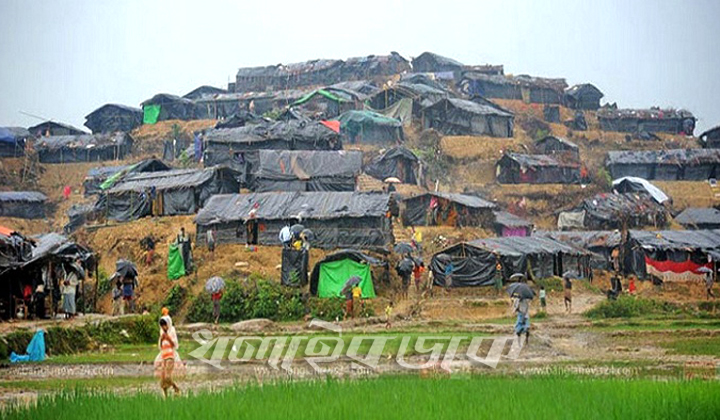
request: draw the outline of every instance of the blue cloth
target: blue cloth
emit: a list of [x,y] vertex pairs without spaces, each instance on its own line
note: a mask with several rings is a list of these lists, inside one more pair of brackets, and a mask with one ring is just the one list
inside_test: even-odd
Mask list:
[[14,352],[11,353],[10,358],[11,363],[25,362],[29,361],[34,362],[40,362],[45,360],[45,349],[44,330],[38,330],[30,341],[26,350],[27,354],[25,355],[18,355]]
[[123,296],[128,297],[132,297],[134,293],[132,284],[124,284],[123,287]]
[[515,333],[518,335],[528,332],[530,328],[530,325],[529,316],[526,316],[522,313],[518,313],[515,328]]

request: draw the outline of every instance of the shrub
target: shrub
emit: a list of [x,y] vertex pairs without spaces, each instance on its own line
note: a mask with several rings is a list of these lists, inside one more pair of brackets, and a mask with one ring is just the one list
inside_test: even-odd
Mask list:
[[169,291],[162,303],[162,306],[167,307],[171,314],[176,314],[184,304],[187,293],[187,289],[177,284],[176,283]]
[[584,314],[588,317],[597,319],[604,318],[621,318],[643,316],[658,314],[676,314],[682,310],[674,303],[657,301],[652,299],[636,298],[629,296],[621,296],[616,300],[606,300]]
[[547,278],[534,280],[537,285],[538,291],[541,286],[545,288],[546,291],[563,291],[564,289],[563,283],[561,277],[551,277]]

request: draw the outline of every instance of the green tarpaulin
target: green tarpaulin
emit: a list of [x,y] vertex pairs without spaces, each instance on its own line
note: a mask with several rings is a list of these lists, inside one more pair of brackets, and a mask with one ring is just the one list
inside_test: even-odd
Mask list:
[[144,113],[143,118],[143,124],[155,124],[158,120],[161,108],[161,105],[145,105],[143,108]]
[[368,265],[356,262],[349,259],[323,263],[320,268],[320,272],[318,284],[318,296],[323,298],[336,297],[342,297],[341,292],[348,279],[353,276],[357,276],[362,279],[360,285],[363,298],[373,298],[376,296],[374,290],[370,268]]
[[184,264],[180,250],[178,246],[174,244],[170,244],[168,252],[168,277],[170,280],[174,280],[178,279],[186,274],[185,271]]
[[308,101],[318,94],[323,96],[333,101],[338,102],[347,102],[346,100],[335,95],[330,92],[321,89],[309,93],[295,102],[290,105],[295,106],[300,105]]
[[133,170],[139,165],[135,164],[123,170],[122,170],[111,176],[103,182],[100,186],[100,190],[105,190],[111,188],[115,184],[117,180],[129,173]]

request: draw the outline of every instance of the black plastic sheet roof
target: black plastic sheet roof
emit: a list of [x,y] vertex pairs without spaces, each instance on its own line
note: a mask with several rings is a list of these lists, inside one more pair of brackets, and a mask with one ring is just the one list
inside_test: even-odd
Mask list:
[[[458,203],[470,208],[485,209],[493,209],[497,208],[497,205],[474,195],[468,195],[456,193],[438,192],[429,192],[423,195],[429,195],[441,198]],[[421,195],[413,197],[405,199],[405,201],[415,199]]]
[[186,188],[198,186],[206,182],[215,176],[216,171],[226,169],[214,167],[216,168],[196,169],[177,169],[165,171],[131,174],[126,177],[108,191],[109,194],[117,193],[127,191],[143,191],[155,187],[158,191],[167,189],[178,188]]
[[133,140],[126,133],[118,132],[110,134],[91,134],[77,135],[57,136],[41,137],[38,141],[35,146],[37,150],[45,149],[52,150],[59,149],[63,147],[76,148],[89,148],[108,145],[117,146],[123,145]]
[[720,163],[720,149],[672,149],[670,150],[630,151],[609,151],[606,162],[608,165],[619,164],[674,164],[681,165],[707,163]]
[[29,191],[11,191],[7,192],[0,192],[0,202],[37,202],[39,203],[44,202],[48,199],[45,195],[39,192]]
[[688,208],[675,217],[675,221],[685,226],[700,225],[720,225],[720,210],[713,208]]
[[510,237],[479,239],[469,242],[468,244],[500,255],[515,256],[538,254],[555,254],[562,253],[577,256],[590,255],[590,253],[580,248],[560,242],[550,238],[534,236],[528,237]]
[[281,140],[290,143],[294,141],[307,142],[311,143],[316,141],[323,140],[337,139],[339,135],[319,122],[313,122],[309,123],[297,121],[280,121],[276,122],[263,122],[258,124],[241,127],[225,129],[212,129],[205,132],[205,140],[208,142],[219,143],[250,143]]
[[503,211],[497,211],[493,213],[495,214],[496,224],[508,227],[532,227],[533,223],[517,216],[511,213]]
[[259,164],[256,176],[260,178],[283,180],[291,180],[298,179],[305,180],[316,177],[350,177],[359,175],[362,168],[362,152],[356,151],[298,151],[276,150],[259,150]]
[[709,251],[713,250],[716,251],[720,250],[720,230],[690,230],[674,231],[670,230],[662,231],[643,231],[631,230],[629,234],[630,239],[634,240],[641,246],[646,249],[657,250],[684,250],[689,251],[696,250]]
[[268,220],[287,220],[299,217],[303,219],[322,219],[376,217],[384,217],[388,211],[390,198],[389,194],[350,192],[269,192],[267,193],[241,194],[229,194],[212,196],[195,218],[196,224],[203,225],[236,221],[244,221],[251,218],[251,211],[255,219]]

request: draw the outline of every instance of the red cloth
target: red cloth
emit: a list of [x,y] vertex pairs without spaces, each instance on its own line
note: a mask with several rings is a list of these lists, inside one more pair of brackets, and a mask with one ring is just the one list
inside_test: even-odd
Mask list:
[[28,299],[29,301],[32,295],[32,287],[29,285],[25,285],[24,289],[23,290],[23,299],[27,301]]
[[323,120],[325,121],[321,121],[321,123],[330,129],[337,133],[340,133],[340,123],[339,121],[331,120]]
[[702,274],[696,270],[702,267],[707,267],[708,269],[712,269],[712,263],[701,264],[697,264],[689,260],[684,262],[662,261],[654,260],[646,256],[645,259],[646,264],[651,266],[661,272],[668,272],[679,273],[692,272],[696,274]]
[[63,189],[63,196],[66,200],[70,197],[71,193],[71,187],[69,186],[65,186]]
[[222,291],[219,292],[215,293],[214,292],[211,296],[212,300],[220,300],[222,296]]

